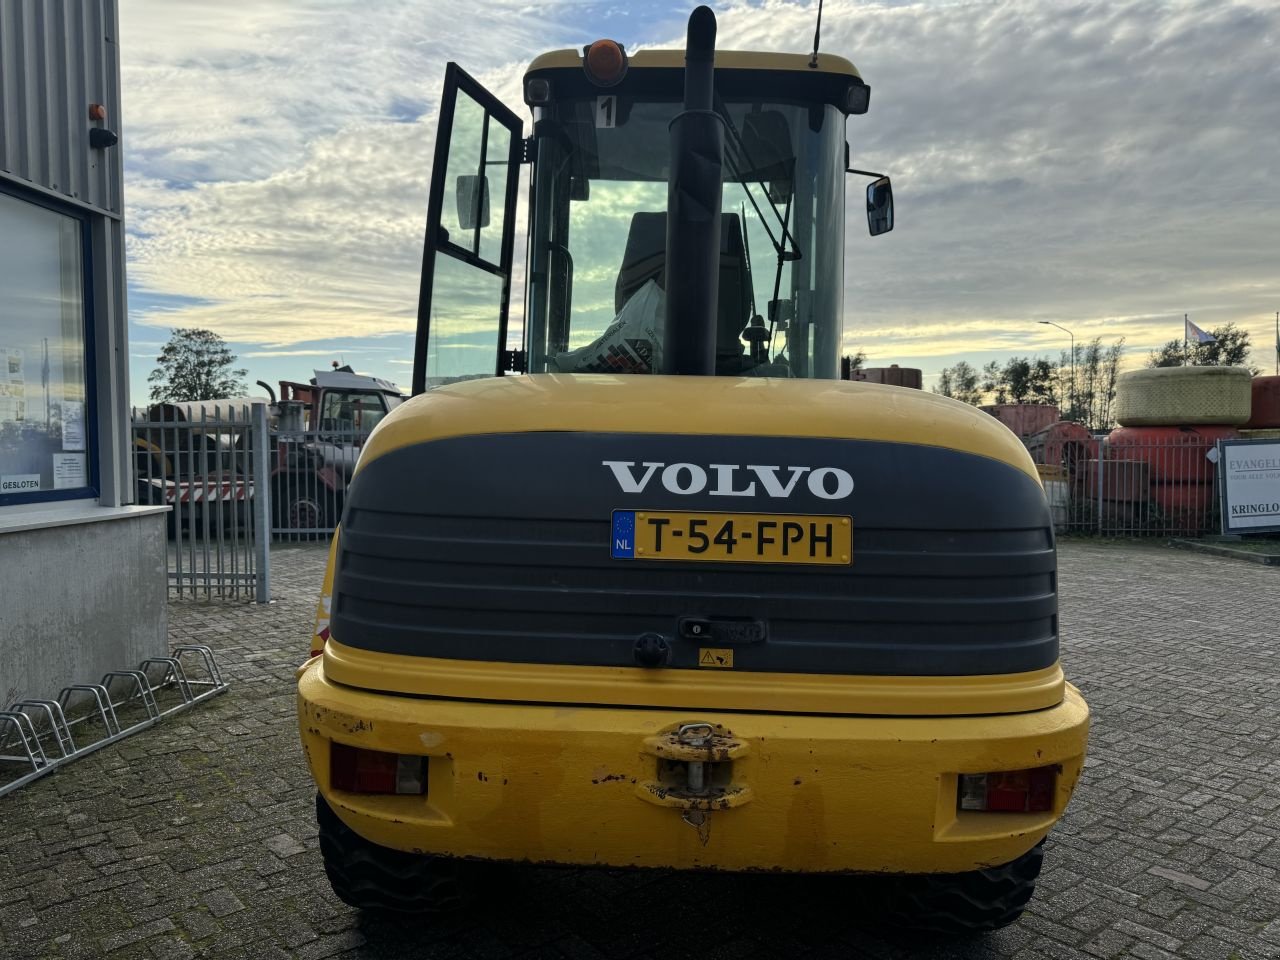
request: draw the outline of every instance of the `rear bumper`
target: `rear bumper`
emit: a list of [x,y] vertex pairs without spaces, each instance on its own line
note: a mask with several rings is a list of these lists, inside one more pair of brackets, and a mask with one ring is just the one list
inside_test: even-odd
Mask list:
[[[331,683],[318,656],[300,672],[298,705],[302,741],[313,777],[332,809],[357,833],[378,844],[404,850],[501,860],[674,868],[801,871],[954,872],[1011,861],[1039,841],[1064,811],[1083,767],[1089,720],[1088,707],[1070,684],[1058,706],[1026,713],[960,717],[839,717],[451,701],[373,693]],[[660,763],[652,745],[659,736],[691,720],[724,725],[738,745],[723,772],[733,786],[717,804],[681,799],[656,787]],[[359,747],[429,757],[427,796],[364,796],[329,789],[329,743],[334,740]],[[1002,814],[956,812],[958,774],[1019,769],[1059,765],[1054,809],[1048,813]]]

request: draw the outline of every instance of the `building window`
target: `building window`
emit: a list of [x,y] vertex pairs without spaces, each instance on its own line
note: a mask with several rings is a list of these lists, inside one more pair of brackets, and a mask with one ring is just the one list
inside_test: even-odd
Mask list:
[[95,496],[91,434],[92,408],[87,380],[85,280],[85,222],[80,218],[0,191],[0,504]]

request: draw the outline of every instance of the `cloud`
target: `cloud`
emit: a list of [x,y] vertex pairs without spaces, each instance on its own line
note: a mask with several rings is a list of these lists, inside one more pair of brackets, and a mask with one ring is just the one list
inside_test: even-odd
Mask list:
[[[824,9],[823,49],[849,53],[872,88],[871,113],[848,123],[854,166],[891,172],[898,215],[894,233],[871,241],[861,226],[861,180],[849,178],[846,340],[850,346],[874,342],[877,359],[896,360],[895,343],[932,338],[938,354],[958,347],[956,330],[969,332],[968,352],[1048,340],[1034,320],[1054,319],[1081,337],[1127,335],[1133,347],[1179,337],[1184,310],[1207,326],[1230,320],[1246,322],[1269,356],[1269,319],[1280,298],[1273,225],[1280,210],[1280,126],[1274,119],[1280,72],[1274,54],[1280,11],[1270,4],[1164,3],[981,3],[869,5],[833,0]],[[802,40],[806,11],[771,3],[768,19],[739,4],[722,16],[722,44],[770,48]]]
[[[374,336],[414,330],[424,216],[443,63],[451,57],[491,66],[477,75],[518,104],[521,63],[556,34],[567,4],[548,3],[535,18],[516,16],[517,5],[500,1],[459,10],[444,4],[257,3],[251,8],[208,2],[186,3],[178,16],[169,2],[138,0],[122,12],[123,79],[125,88],[129,274],[135,288],[183,302],[147,303],[132,318],[144,326],[190,325],[212,328],[229,340],[293,344],[325,335]],[[406,117],[405,103],[420,105],[416,120]]]
[[[268,350],[257,350],[246,352],[241,356],[248,358],[286,357],[303,356],[321,356],[332,357],[336,351],[341,353],[340,349],[330,348],[315,349],[310,347],[302,349]],[[359,345],[350,349],[362,352],[389,351],[394,348],[371,347],[363,345]]]
[[[1270,358],[1271,318],[1280,300],[1274,235],[1280,204],[1280,124],[1276,123],[1278,8],[1269,3],[1041,2],[862,3],[828,0],[823,15],[823,50],[851,57],[872,87],[871,112],[847,125],[854,166],[893,174],[898,216],[894,233],[871,240],[862,224],[861,178],[848,178],[844,344],[867,349],[874,364],[1062,349],[1061,335],[1035,321],[1054,320],[1083,338],[1126,336],[1134,356],[1180,333],[1183,311],[1204,328],[1234,319],[1254,332],[1255,359]],[[186,299],[136,313],[142,324],[210,326],[228,339],[286,350],[325,336],[371,338],[414,328],[423,223],[440,83],[446,59],[459,60],[509,104],[519,106],[519,74],[534,51],[588,41],[596,4],[550,4],[524,15],[519,4],[266,2],[231,6],[211,0],[184,3],[180,16],[163,0],[133,0],[122,10],[130,280],[145,291]],[[806,51],[811,43],[815,6],[762,0],[720,6],[720,48]],[[629,47],[679,42],[680,22],[663,14],[615,21]],[[597,276],[598,321],[607,322],[610,277]],[[521,273],[511,299],[518,322]]]

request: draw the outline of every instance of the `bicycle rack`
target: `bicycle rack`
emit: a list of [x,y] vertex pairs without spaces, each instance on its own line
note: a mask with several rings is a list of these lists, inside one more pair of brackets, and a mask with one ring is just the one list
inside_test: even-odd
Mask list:
[[0,712],[0,720],[7,721],[16,732],[26,755],[25,757],[4,755],[0,759],[16,762],[29,762],[34,772],[49,764],[30,717],[19,711]]
[[[6,711],[0,711],[0,764],[20,764],[31,769],[14,779],[0,784],[0,797],[62,765],[158,723],[165,718],[228,690],[211,647],[199,644],[182,644],[172,647],[171,656],[146,658],[133,670],[108,671],[97,684],[72,684],[63,688],[56,700],[28,699],[17,701]],[[102,737],[82,746],[75,742],[71,727],[97,719],[105,732]],[[116,709],[140,703],[146,715],[142,719],[123,727]],[[155,693],[170,688],[178,693],[180,702],[161,710]],[[90,706],[84,715],[68,721],[72,700],[87,701]],[[192,675],[182,658],[187,658],[203,672]],[[112,686],[128,690],[118,699],[112,699]],[[33,714],[41,719],[47,730],[37,727]],[[151,680],[151,672],[159,673],[158,683]]]
[[146,659],[139,664],[139,668],[145,675],[150,667],[162,664],[165,668],[165,673],[161,676],[160,683],[161,687],[165,686],[171,679],[175,687],[179,692],[184,703],[189,702],[193,699],[191,688],[180,660],[175,657],[158,657]]
[[109,693],[105,687],[99,684],[73,684],[64,688],[59,695],[58,701],[64,712],[68,709],[73,694],[77,692],[87,693],[93,696],[98,708],[98,713],[109,737],[121,733],[119,723]]
[[67,758],[77,750],[62,708],[57,700],[28,699],[19,701],[12,705],[11,710],[15,712],[24,712],[28,709],[40,709],[48,719],[49,724],[62,758]]

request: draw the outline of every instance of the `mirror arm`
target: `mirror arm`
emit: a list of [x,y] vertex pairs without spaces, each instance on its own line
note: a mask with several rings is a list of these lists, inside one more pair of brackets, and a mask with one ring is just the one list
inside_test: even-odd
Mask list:
[[877,179],[882,179],[888,176],[884,174],[850,168],[846,168],[845,172],[869,177]]

